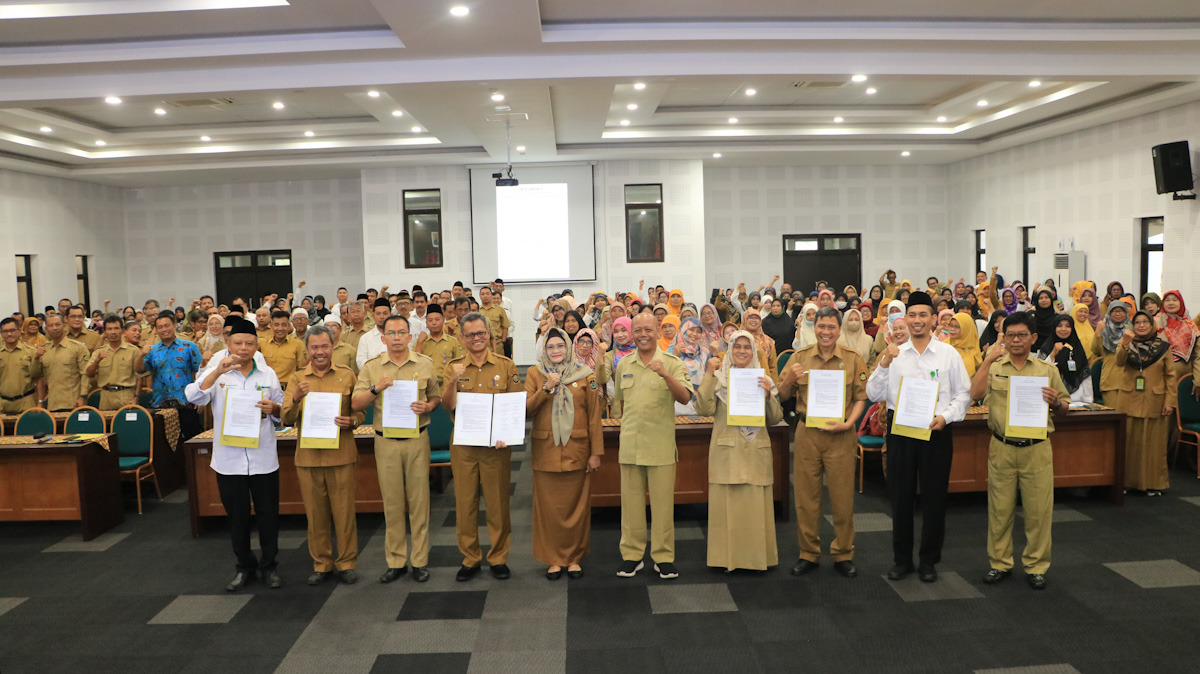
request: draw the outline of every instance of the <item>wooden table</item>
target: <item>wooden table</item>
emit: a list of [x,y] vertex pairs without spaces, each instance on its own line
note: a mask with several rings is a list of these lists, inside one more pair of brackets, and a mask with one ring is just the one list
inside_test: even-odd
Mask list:
[[[1109,501],[1123,505],[1125,460],[1125,414],[1110,410],[1072,410],[1065,415],[1054,417],[1055,431],[1050,437],[1053,447],[1054,487],[1075,487],[1108,486]],[[964,421],[950,426],[953,434],[954,453],[949,484],[949,492],[971,492],[986,491],[988,486],[988,451],[992,434],[986,423],[987,413],[973,408]]]
[[0,521],[21,521],[80,520],[83,541],[91,540],[122,522],[124,515],[116,435],[107,435],[108,448],[96,440],[73,444],[59,444],[30,440],[21,444],[0,444]]
[[[679,417],[676,426],[676,440],[678,451],[675,492],[675,504],[708,503],[708,458],[712,432],[711,418],[700,418],[693,422],[689,418]],[[618,460],[620,428],[618,419],[605,419],[603,432],[605,455],[600,470],[592,475],[590,484],[591,496],[592,507],[612,507],[621,505],[620,472]],[[768,429],[772,447],[772,463],[773,473],[772,498],[775,503],[778,520],[790,520],[789,491],[791,487],[789,427],[783,422]]]
[[[192,537],[198,537],[202,534],[205,518],[226,516],[218,491],[215,472],[211,468],[212,431],[207,431],[186,442],[180,452],[186,457],[186,466]],[[384,512],[373,449],[375,434],[371,426],[360,426],[355,432],[358,459],[356,467],[356,513]],[[297,436],[294,428],[277,433],[277,449],[280,467],[280,514],[305,514],[295,463]]]

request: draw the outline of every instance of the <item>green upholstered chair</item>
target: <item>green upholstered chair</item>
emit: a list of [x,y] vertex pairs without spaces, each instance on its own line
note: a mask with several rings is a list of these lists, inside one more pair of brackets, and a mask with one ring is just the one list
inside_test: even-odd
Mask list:
[[373,425],[374,419],[374,401],[364,411],[365,417],[362,425]]
[[788,349],[777,355],[777,373],[781,378],[791,356],[796,352],[792,349]]
[[136,405],[126,405],[118,410],[111,423],[111,430],[117,437],[121,475],[123,479],[133,481],[137,492],[138,512],[143,514],[142,497],[142,482],[150,479],[153,483],[158,497],[161,502],[162,495],[153,464],[154,417],[146,408]]
[[880,452],[885,468],[884,474],[886,478],[886,438],[877,436],[867,435],[857,437],[856,456],[859,468],[859,493],[863,493],[864,465],[864,452]]
[[102,434],[107,432],[106,424],[102,414],[98,409],[88,406],[83,406],[72,411],[65,423],[63,431],[67,434]]
[[[1189,375],[1182,378],[1179,382],[1177,391],[1178,397],[1176,420],[1179,435],[1175,450],[1175,461],[1177,461],[1182,445],[1186,444],[1194,446],[1200,453],[1200,403],[1192,396],[1193,377]],[[1200,455],[1198,455],[1198,478],[1200,478]]]
[[430,413],[429,435],[431,450],[431,466],[449,465],[450,459],[449,449],[454,425],[449,413],[441,404]]
[[55,421],[49,411],[43,408],[31,408],[21,413],[15,425],[14,435],[35,435],[41,433],[52,436],[56,431]]
[[89,393],[86,399],[87,406],[99,409],[101,394],[101,389],[97,388]]

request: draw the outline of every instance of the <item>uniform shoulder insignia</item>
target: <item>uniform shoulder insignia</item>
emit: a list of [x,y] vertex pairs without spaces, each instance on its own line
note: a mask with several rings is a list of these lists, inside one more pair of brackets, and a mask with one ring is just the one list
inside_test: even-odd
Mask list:
[[453,359],[449,361],[449,364],[457,363],[466,359],[466,355],[464,355]]
[[519,376],[518,374],[514,372],[512,376],[512,381],[515,383],[519,383]]
[[432,363],[432,358],[424,353],[418,352],[413,352],[418,358],[418,360],[428,361],[428,362]]
[[865,372],[861,372],[859,376],[860,381],[865,381],[869,378]]
[[597,383],[594,377],[589,377],[589,385],[592,391],[597,389]]

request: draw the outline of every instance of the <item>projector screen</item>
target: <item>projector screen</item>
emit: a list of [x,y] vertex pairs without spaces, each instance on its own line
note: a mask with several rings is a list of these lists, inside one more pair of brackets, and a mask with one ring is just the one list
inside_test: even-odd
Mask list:
[[516,187],[495,187],[494,168],[471,169],[472,235],[473,276],[475,284],[484,284],[501,277],[506,283],[594,280],[596,275],[592,165],[572,165],[551,167],[514,167],[514,175],[521,183]]

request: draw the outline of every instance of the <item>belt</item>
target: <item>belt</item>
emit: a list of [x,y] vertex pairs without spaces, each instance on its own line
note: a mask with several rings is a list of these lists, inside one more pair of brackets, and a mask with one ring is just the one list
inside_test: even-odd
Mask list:
[[1038,443],[1043,442],[1043,440],[1037,439],[1025,439],[1015,440],[1006,438],[997,433],[993,432],[993,437],[1006,444],[1019,448],[1028,447]]
[[[380,437],[384,437],[384,433],[379,430],[375,430],[375,435]],[[418,436],[426,431],[426,427],[420,427]],[[390,438],[389,439],[401,440],[408,439],[412,438]]]
[[23,399],[35,393],[37,389],[31,389],[23,394],[16,396],[0,396],[0,398],[6,401],[13,402]]
[[113,392],[117,391],[128,390],[134,388],[131,386],[123,386],[111,385],[107,385],[100,388],[105,391],[109,391]]

